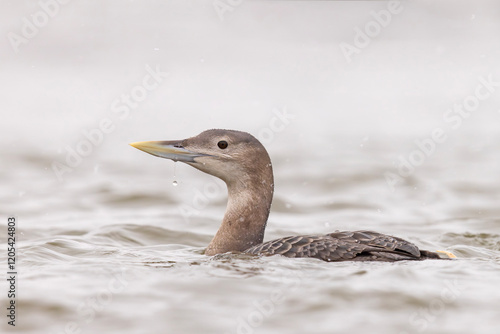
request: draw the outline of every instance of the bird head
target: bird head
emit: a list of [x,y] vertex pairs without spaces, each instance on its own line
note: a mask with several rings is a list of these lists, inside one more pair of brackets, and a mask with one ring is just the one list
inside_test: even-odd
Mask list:
[[181,140],[157,141],[147,141],[131,143],[131,146],[155,156],[185,163],[194,167],[204,172],[217,177],[229,184],[238,181],[246,182],[249,178],[254,178],[260,175],[266,174],[270,171],[272,176],[272,168],[269,156],[263,145],[253,136],[245,132],[230,130],[213,129],[205,131],[196,136]]

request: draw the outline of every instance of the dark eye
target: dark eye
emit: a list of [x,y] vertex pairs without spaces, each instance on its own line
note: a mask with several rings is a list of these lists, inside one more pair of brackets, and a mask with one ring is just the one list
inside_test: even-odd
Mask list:
[[228,145],[227,141],[219,141],[218,144],[217,144],[220,149],[225,149],[229,146]]

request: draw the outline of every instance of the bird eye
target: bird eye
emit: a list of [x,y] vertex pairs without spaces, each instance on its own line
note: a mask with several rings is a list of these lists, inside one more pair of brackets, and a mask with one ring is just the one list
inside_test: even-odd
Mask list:
[[219,141],[218,144],[217,144],[220,149],[225,149],[229,146],[228,145],[227,141]]

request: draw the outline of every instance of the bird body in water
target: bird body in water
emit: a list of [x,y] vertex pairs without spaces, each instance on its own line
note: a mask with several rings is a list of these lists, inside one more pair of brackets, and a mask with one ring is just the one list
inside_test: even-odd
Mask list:
[[423,250],[403,239],[370,231],[336,232],[323,235],[290,236],[263,243],[265,229],[271,206],[274,189],[273,172],[270,158],[264,146],[254,137],[246,132],[214,129],[205,131],[197,136],[182,140],[137,142],[130,145],[155,156],[182,162],[221,179],[226,183],[228,190],[228,199],[227,208],[221,226],[205,251],[205,255],[214,255],[229,252],[240,252],[261,255],[282,255],[288,257],[307,257],[320,259],[326,261],[386,261],[440,259],[437,253]]

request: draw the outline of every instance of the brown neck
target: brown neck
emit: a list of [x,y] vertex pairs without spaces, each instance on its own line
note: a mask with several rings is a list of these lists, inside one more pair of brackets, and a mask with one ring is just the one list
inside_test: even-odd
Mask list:
[[265,228],[269,214],[272,200],[274,185],[271,163],[267,163],[265,167],[259,170],[259,173],[251,173],[245,180],[226,181],[228,189],[228,202],[226,212],[222,224],[211,242],[205,252],[206,255],[213,255],[233,251],[243,251],[255,245],[263,242]]

